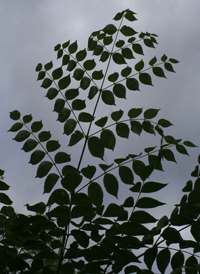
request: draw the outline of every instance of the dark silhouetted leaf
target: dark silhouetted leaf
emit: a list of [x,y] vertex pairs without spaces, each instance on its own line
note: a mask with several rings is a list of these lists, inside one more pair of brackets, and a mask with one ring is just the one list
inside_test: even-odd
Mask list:
[[154,223],[158,220],[156,219],[151,215],[148,213],[144,211],[134,211],[131,215],[130,219],[132,222],[139,223]]
[[134,32],[136,31],[131,28],[131,27],[124,25],[120,30],[121,33],[125,36],[132,36],[138,32]]
[[58,81],[58,85],[61,90],[62,90],[68,87],[71,82],[70,73],[69,75],[62,78]]
[[131,131],[134,133],[138,134],[140,137],[141,131],[142,133],[142,126],[140,122],[136,121],[131,121]]
[[103,102],[108,105],[115,105],[115,100],[112,92],[108,90],[103,90],[101,96]]
[[149,39],[144,39],[144,44],[148,47],[154,48],[154,46],[153,42]]
[[36,204],[32,206],[31,207],[28,203],[26,206],[27,206],[27,210],[36,212],[42,214],[45,212],[46,206],[43,202],[41,202]]
[[40,129],[41,131],[41,129],[43,126],[42,121],[36,121],[38,122],[33,122],[31,126],[32,133],[33,132],[38,132]]
[[158,124],[165,128],[170,126],[173,125],[172,123],[167,120],[163,119],[160,119],[158,122]]
[[44,158],[45,154],[45,152],[40,150],[37,150],[33,152],[30,159],[29,164],[30,162],[33,166],[34,165],[38,163]]
[[165,69],[171,72],[175,72],[172,65],[169,63],[168,62],[164,63],[164,65]]
[[186,149],[183,145],[177,144],[176,147],[176,149],[179,153],[189,155]]
[[163,157],[168,161],[171,161],[176,162],[174,155],[172,151],[168,149],[163,149],[162,152]]
[[62,163],[69,162],[71,160],[70,155],[64,152],[59,152],[55,155],[54,159],[56,164],[57,163]]
[[132,48],[135,53],[139,54],[144,55],[143,52],[142,46],[141,45],[136,43],[137,44],[132,44]]
[[160,206],[166,204],[152,198],[147,197],[143,197],[141,198],[140,198],[136,204],[136,207],[143,208],[152,208]]
[[117,64],[126,64],[126,62],[123,56],[119,53],[113,53],[112,58],[113,56],[113,61]]
[[130,90],[139,90],[139,85],[138,81],[134,78],[127,78],[126,83],[127,88]]
[[104,147],[108,149],[114,150],[115,144],[116,144],[116,140],[115,136],[111,130],[106,129],[102,131],[100,137],[101,140]]
[[154,57],[149,61],[149,65],[152,66],[157,62],[157,60],[156,56]]
[[135,70],[139,72],[140,71],[144,68],[144,61],[142,60],[135,65]]
[[171,254],[168,248],[166,248],[162,250],[158,253],[156,260],[158,268],[162,274],[164,274],[167,267],[170,261],[170,258]]
[[154,248],[150,248],[145,251],[144,257],[144,261],[150,271],[151,269],[153,264],[157,256],[157,247],[152,247]]
[[85,108],[86,107],[85,100],[77,99],[75,99],[72,103],[72,108],[75,110],[81,110]]
[[133,185],[134,177],[132,172],[130,168],[126,166],[120,166],[119,169],[119,175],[123,183]]
[[128,66],[122,70],[121,73],[121,75],[124,77],[128,77],[126,76],[130,75],[131,71],[132,73],[132,68]]
[[133,59],[134,57],[132,52],[131,49],[127,48],[122,48],[122,49],[121,53],[124,58],[129,59]]
[[153,67],[153,69],[152,69],[154,74],[159,77],[163,77],[166,78],[166,77],[162,68],[158,67]]
[[100,61],[104,62],[109,58],[110,54],[109,52],[105,51],[104,51],[101,56],[100,59]]
[[142,124],[142,126],[143,130],[147,132],[147,133],[154,134],[155,134],[154,127],[150,122],[145,120]]
[[104,27],[103,31],[108,34],[111,35],[113,35],[117,30],[118,29],[114,26],[116,25],[110,24],[108,25],[105,27]]
[[15,137],[15,138],[12,139],[16,141],[18,142],[21,142],[28,138],[30,136],[30,132],[26,130],[22,130],[20,131],[19,131]]
[[94,59],[90,60],[85,61],[83,65],[86,70],[90,70],[94,69],[94,68],[96,65],[95,61],[94,60]]
[[59,68],[58,68],[52,72],[52,76],[54,80],[60,79],[61,78],[63,74],[62,67],[61,67]]
[[59,91],[58,90],[54,88],[50,88],[47,93],[46,96],[49,100],[50,100],[54,99],[57,95]]
[[101,187],[98,183],[94,182],[90,183],[90,184],[88,188],[88,195],[91,199],[92,203],[97,206],[101,206],[103,201],[103,192]]
[[153,87],[151,77],[148,73],[141,73],[140,72],[139,77],[140,82],[146,85],[152,85]]
[[109,75],[108,78],[109,81],[113,82],[117,81],[117,80],[119,76],[120,75],[116,72],[114,72],[114,73]]
[[171,263],[172,269],[175,270],[180,267],[181,269],[184,264],[184,256],[182,252],[180,251],[179,251],[177,252],[172,256]]
[[125,89],[124,85],[120,84],[115,84],[113,88],[113,92],[115,95],[116,96],[119,98],[126,98],[126,87]]
[[82,174],[87,178],[90,179],[93,177],[96,171],[96,167],[94,166],[89,166],[89,165],[86,167],[81,169]]
[[54,140],[51,140],[46,143],[46,148],[48,152],[51,152],[57,150],[60,146],[59,142]]
[[[104,45],[110,45],[113,41],[113,40],[112,36],[108,36],[104,38],[103,41]],[[102,50],[103,52],[103,47]],[[95,49],[96,51],[96,48]],[[94,52],[95,52],[95,51],[94,50]]]
[[120,120],[123,114],[123,111],[120,109],[119,111],[115,111],[111,113],[111,118],[115,121],[116,121]]
[[73,171],[75,170],[68,172],[65,176],[61,181],[62,186],[66,189],[71,192],[75,190],[75,188],[79,186],[82,180],[82,178],[81,174],[77,171]]
[[69,45],[68,50],[70,54],[72,54],[76,52],[78,47],[77,42],[76,40],[75,42]]
[[104,214],[102,215],[105,217],[117,217],[123,214],[124,211],[123,208],[116,204],[112,203],[110,204],[109,204]]
[[10,117],[12,120],[16,120],[20,119],[21,114],[20,113],[18,110],[13,110],[15,111],[10,112]]
[[81,112],[78,117],[79,121],[82,122],[92,122],[94,119],[94,115],[93,117],[90,113],[82,112]]
[[44,78],[46,74],[46,72],[44,71],[40,71],[38,74],[37,82],[39,80],[45,79]]
[[43,161],[43,163],[42,161],[38,167],[36,177],[42,178],[42,177],[46,176],[51,169],[53,165],[51,162],[47,161]]
[[81,80],[84,74],[84,71],[82,69],[78,68],[74,71],[73,77],[78,81]]
[[133,207],[134,203],[134,200],[132,196],[127,198],[126,199],[124,203],[123,202],[123,207]]
[[32,150],[37,146],[38,142],[36,140],[32,139],[28,139],[24,144],[22,148],[25,152],[28,152]]
[[87,77],[84,77],[81,79],[80,86],[83,90],[85,90],[89,87],[91,80],[91,79]]
[[42,83],[41,87],[45,88],[46,89],[50,87],[52,83],[52,80],[48,78],[45,78]]
[[[70,60],[68,64],[67,69],[68,71],[72,71],[76,66],[77,64],[74,60]],[[70,81],[71,83],[71,80]]]
[[108,118],[107,116],[101,118],[95,122],[95,125],[100,127],[104,127],[107,122]]
[[154,119],[152,118],[156,117],[157,114],[160,109],[147,109],[144,113],[144,118],[147,119]]
[[43,131],[39,133],[38,137],[40,141],[40,142],[44,142],[50,139],[51,137],[51,135],[50,131]]
[[77,51],[76,57],[77,61],[80,61],[84,60],[87,54],[86,49],[84,49],[82,50],[78,52]]
[[88,141],[88,147],[90,152],[92,156],[100,158],[103,160],[104,152],[104,147],[101,140],[97,137],[90,137]]
[[106,191],[110,194],[116,197],[117,199],[118,197],[118,182],[116,178],[113,174],[106,173],[104,176],[104,180],[103,178],[105,189],[106,187]]
[[141,192],[146,193],[150,193],[158,191],[166,186],[167,184],[160,183],[151,181],[150,182],[146,182],[143,186]]
[[44,192],[42,193],[50,193],[53,188],[58,180],[59,178],[59,176],[58,175],[54,173],[50,173],[47,177],[45,181],[44,188]]
[[88,96],[88,97],[90,100],[94,98],[98,91],[97,87],[93,86],[90,88],[90,90]]
[[76,240],[82,247],[87,248],[87,247],[89,243],[89,237],[85,232],[78,230],[72,230],[71,232],[71,236],[72,234]]
[[92,78],[96,80],[99,80],[103,78],[104,76],[102,70],[98,71],[94,71],[92,74]]
[[35,71],[37,72],[41,70],[42,68],[42,64],[40,62],[36,67]]
[[0,193],[0,203],[6,204],[7,205],[11,205],[12,204],[12,200],[4,193]]
[[127,138],[128,140],[129,134],[129,128],[127,124],[123,123],[117,123],[116,128],[117,135],[123,138]]
[[70,56],[67,54],[66,54],[63,56],[62,63],[63,66],[68,64],[70,60]]
[[67,192],[63,189],[56,189],[50,196],[48,200],[47,205],[51,205],[55,203],[59,204],[57,205],[69,204],[69,196]]
[[23,124],[19,122],[15,123],[8,131],[15,132],[19,130],[23,127]]
[[64,129],[64,134],[69,135],[73,132],[76,126],[77,122],[73,119],[71,119],[73,118],[69,119],[65,122]]
[[71,136],[69,144],[69,146],[72,146],[79,142],[84,136],[83,137],[83,133],[78,130],[76,130]]

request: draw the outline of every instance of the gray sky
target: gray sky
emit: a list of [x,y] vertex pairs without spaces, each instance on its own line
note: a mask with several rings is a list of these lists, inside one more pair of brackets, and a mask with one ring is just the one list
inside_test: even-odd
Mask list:
[[[174,125],[166,131],[169,135],[191,141],[197,145],[200,145],[199,137],[200,133],[199,119],[199,104],[200,100],[199,89],[200,81],[199,72],[200,56],[199,52],[200,46],[199,34],[200,30],[199,18],[200,6],[199,0],[129,0],[103,0],[99,1],[81,0],[68,1],[64,0],[55,1],[51,0],[36,1],[32,0],[27,1],[23,0],[1,0],[0,18],[1,22],[1,49],[0,53],[1,97],[0,169],[5,170],[5,180],[11,187],[9,194],[14,203],[14,207],[19,211],[25,212],[23,205],[27,203],[32,204],[47,199],[47,195],[42,197],[44,179],[35,179],[37,166],[28,165],[31,153],[21,151],[22,143],[18,143],[12,140],[16,134],[6,132],[13,124],[9,117],[9,112],[17,109],[24,115],[32,113],[34,121],[43,120],[44,130],[51,130],[53,139],[59,139],[61,126],[54,121],[58,118],[52,111],[53,103],[43,97],[46,93],[44,89],[40,88],[41,82],[36,82],[37,76],[35,69],[36,65],[40,62],[44,64],[56,58],[54,46],[67,40],[78,41],[79,49],[87,48],[87,39],[94,30],[98,30],[109,24],[116,13],[128,8],[137,13],[138,21],[131,26],[137,31],[146,31],[158,34],[158,47],[150,52],[150,57],[156,56],[160,58],[164,53],[168,56],[180,60],[179,64],[174,66],[176,74],[166,72],[167,80],[153,78],[154,87],[141,87],[141,92],[136,93],[133,102],[129,107],[160,108],[159,117],[170,120]],[[191,158],[177,154],[178,165],[164,162],[165,173],[158,176],[163,182],[168,182],[169,186],[162,194],[171,207],[178,202],[182,195],[181,190],[185,183],[190,177],[190,173],[197,163],[197,158],[200,148],[188,149]],[[129,153],[129,147],[124,147],[127,141],[123,143],[123,150]],[[149,145],[148,142],[141,150]]]

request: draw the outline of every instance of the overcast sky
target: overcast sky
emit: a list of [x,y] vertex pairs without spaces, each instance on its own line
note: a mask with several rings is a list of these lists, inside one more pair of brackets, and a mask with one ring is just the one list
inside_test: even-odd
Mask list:
[[[16,134],[6,132],[13,124],[9,117],[9,112],[17,109],[24,115],[32,113],[34,120],[43,120],[45,130],[50,130],[54,132],[53,139],[58,140],[60,135],[56,131],[56,115],[51,112],[53,105],[48,99],[44,98],[45,90],[40,88],[41,82],[36,82],[37,76],[35,69],[36,65],[40,62],[44,64],[55,59],[54,45],[69,40],[78,41],[79,49],[87,48],[87,39],[94,30],[98,30],[109,24],[116,13],[128,8],[136,12],[138,20],[131,26],[137,31],[146,31],[158,34],[158,45],[156,49],[152,50],[151,57],[157,56],[159,59],[164,53],[168,56],[180,60],[179,64],[174,66],[176,74],[166,73],[167,79],[157,79],[153,77],[154,87],[142,87],[141,92],[135,95],[132,107],[161,108],[159,117],[169,120],[175,125],[167,131],[169,135],[191,141],[199,146],[200,142],[199,107],[200,97],[199,93],[200,79],[199,75],[200,53],[200,40],[199,36],[200,30],[199,18],[200,6],[199,0],[109,0],[94,1],[88,0],[76,0],[72,1],[60,0],[44,0],[40,1],[30,0],[11,0],[7,1],[1,0],[0,18],[1,22],[0,70],[1,80],[1,101],[0,168],[5,170],[5,180],[11,187],[9,194],[17,210],[24,212],[23,205],[27,203],[32,204],[42,201],[43,184],[44,180],[35,179],[36,167],[28,164],[31,153],[26,153],[21,150],[22,144],[12,140]],[[165,171],[160,178],[169,184],[164,196],[171,206],[178,202],[182,195],[181,190],[185,183],[190,177],[190,173],[197,163],[197,157],[199,153],[199,148],[188,150],[191,157],[177,155],[178,165],[165,163]],[[129,153],[129,147],[122,149]]]

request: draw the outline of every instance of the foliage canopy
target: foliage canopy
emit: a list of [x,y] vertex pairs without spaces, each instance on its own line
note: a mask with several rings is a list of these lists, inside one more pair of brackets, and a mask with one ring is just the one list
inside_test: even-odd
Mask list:
[[[43,130],[43,121],[33,121],[32,115],[21,116],[20,112],[16,110],[10,113],[10,118],[15,121],[9,131],[16,132],[15,141],[24,142],[22,148],[25,152],[31,152],[30,163],[37,166],[36,177],[44,179],[44,193],[49,193],[48,201],[26,206],[34,215],[17,214],[12,206],[12,200],[4,192],[10,188],[3,180],[4,171],[0,170],[0,202],[6,204],[1,208],[0,219],[1,228],[0,251],[0,273],[59,274],[90,273],[156,273],[166,273],[171,265],[171,273],[199,273],[200,231],[199,215],[200,211],[200,181],[199,174],[200,156],[197,165],[191,175],[196,181],[189,180],[183,189],[184,194],[180,202],[176,204],[170,216],[164,216],[158,220],[152,213],[152,209],[164,205],[163,201],[153,198],[152,194],[166,187],[165,183],[150,180],[151,172],[163,172],[163,160],[176,162],[174,151],[188,155],[187,148],[196,146],[189,141],[182,141],[164,133],[173,124],[164,118],[156,120],[159,109],[127,108],[131,102],[120,104],[121,100],[131,97],[145,85],[152,86],[154,76],[166,78],[165,72],[174,72],[173,65],[179,62],[175,59],[169,58],[164,54],[159,61],[155,56],[146,65],[143,59],[136,61],[140,56],[144,56],[144,48],[154,48],[157,43],[157,35],[146,32],[137,33],[128,23],[132,23],[136,20],[135,13],[128,9],[115,15],[116,24],[109,24],[101,30],[93,32],[88,40],[88,49],[78,50],[77,41],[55,45],[55,49],[60,66],[55,69],[52,60],[45,65],[37,64],[36,71],[42,88],[46,90],[46,97],[55,102],[53,111],[57,113],[57,121],[62,124],[69,145],[66,151],[62,151],[59,141],[53,140],[50,131]],[[134,149],[127,155],[120,151],[121,158],[116,158],[115,150],[121,141],[142,134],[155,137],[156,146],[143,148],[141,153],[135,154]],[[181,232],[188,228],[194,240],[186,240]],[[124,188],[126,192],[126,198],[122,203],[120,199]],[[98,116],[104,112],[105,116]]]

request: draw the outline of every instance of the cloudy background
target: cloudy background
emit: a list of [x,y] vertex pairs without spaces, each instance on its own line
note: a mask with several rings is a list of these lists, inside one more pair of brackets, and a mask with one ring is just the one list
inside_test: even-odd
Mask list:
[[[181,62],[174,66],[176,73],[166,73],[167,79],[157,79],[153,77],[154,87],[141,86],[141,91],[134,95],[133,104],[129,104],[127,110],[132,107],[160,108],[159,117],[170,120],[174,125],[165,132],[169,135],[191,141],[199,146],[200,142],[199,108],[200,100],[199,90],[200,80],[199,74],[200,54],[200,41],[199,37],[200,29],[199,19],[200,5],[198,0],[130,0],[103,0],[99,1],[83,0],[76,0],[72,1],[60,0],[56,1],[48,0],[36,1],[28,0],[1,0],[0,18],[1,22],[0,70],[1,80],[1,105],[0,164],[0,168],[5,170],[5,181],[10,185],[9,196],[14,202],[14,206],[18,212],[26,212],[24,206],[27,202],[33,204],[47,199],[48,195],[42,195],[44,180],[34,179],[37,167],[28,164],[31,153],[26,153],[21,150],[22,144],[12,140],[16,134],[6,132],[14,123],[9,117],[9,112],[18,109],[24,115],[32,113],[34,122],[42,119],[44,126],[43,130],[52,130],[52,139],[59,140],[62,126],[54,121],[58,118],[52,111],[53,103],[43,96],[47,93],[40,87],[41,83],[36,81],[37,77],[35,70],[36,65],[40,62],[44,64],[52,60],[55,61],[56,55],[53,49],[56,44],[65,42],[69,39],[73,41],[78,40],[79,50],[87,47],[87,39],[94,30],[98,30],[109,24],[116,13],[128,8],[137,13],[138,21],[133,23],[132,27],[137,31],[151,32],[159,35],[157,48],[150,51],[149,60],[156,55],[159,59],[164,53],[169,57],[177,59]],[[178,164],[164,163],[165,172],[158,176],[161,181],[169,184],[166,190],[162,193],[162,197],[170,206],[160,211],[160,216],[172,209],[174,204],[179,201],[182,196],[181,190],[190,177],[190,173],[197,163],[199,148],[189,149],[190,157],[176,154]],[[122,143],[124,156],[131,152],[126,140]],[[151,139],[145,138],[146,142],[140,150],[153,144],[147,142]],[[132,142],[131,147],[134,154],[134,147]],[[135,142],[135,150],[138,150],[138,146]],[[85,167],[88,163],[85,158]]]

